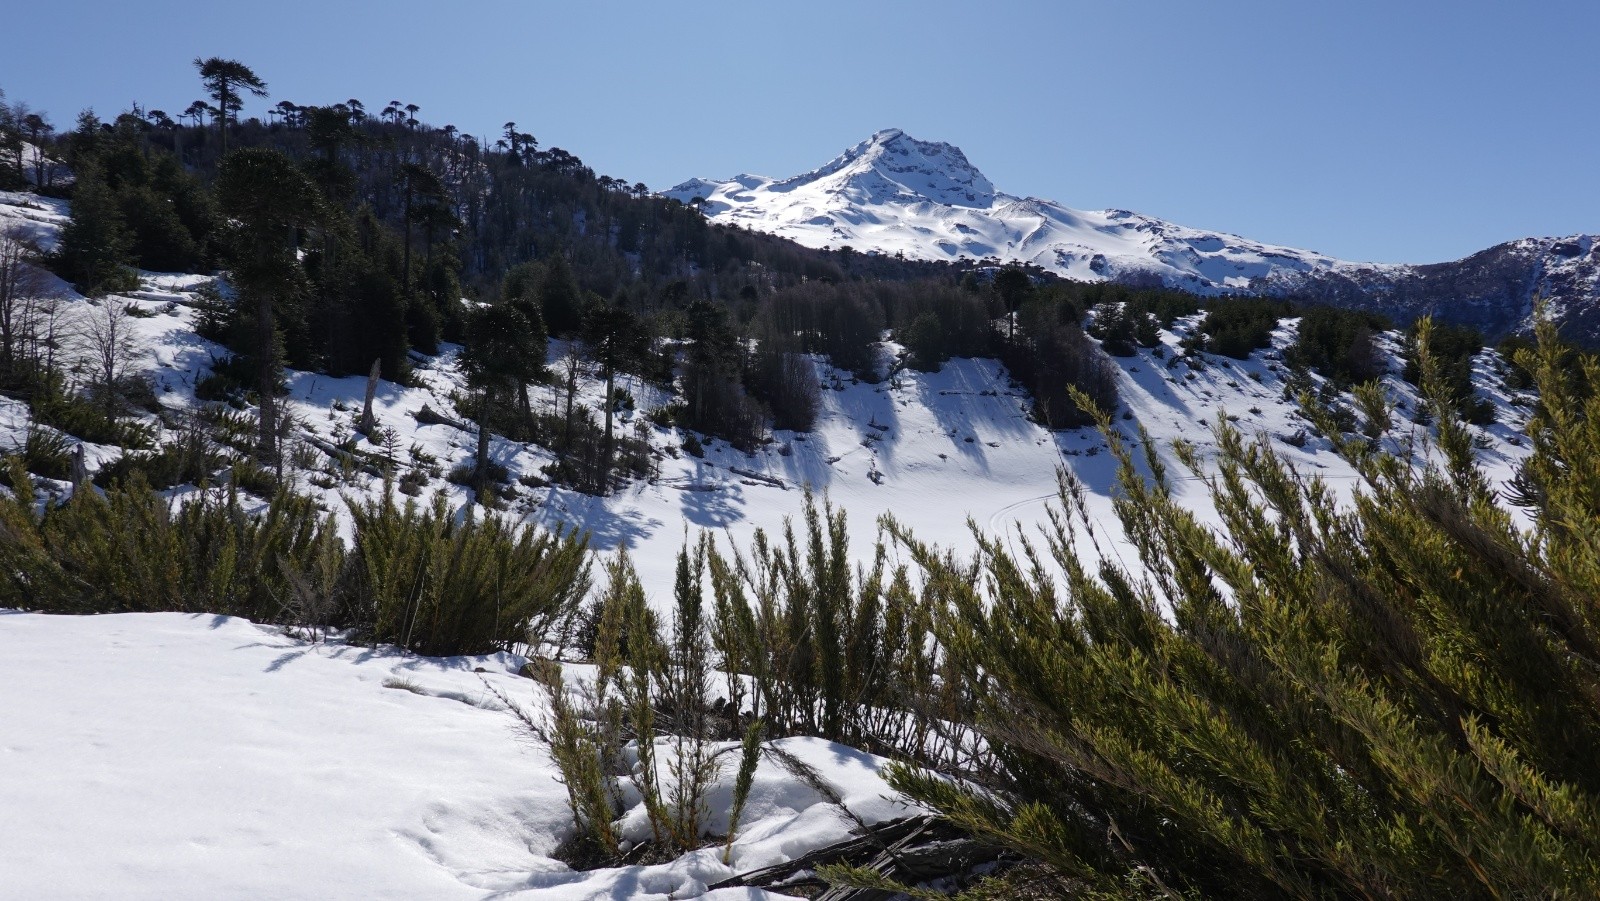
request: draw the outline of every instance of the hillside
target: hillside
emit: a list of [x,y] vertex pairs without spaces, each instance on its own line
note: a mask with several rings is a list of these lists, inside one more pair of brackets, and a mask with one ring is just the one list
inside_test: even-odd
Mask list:
[[[929,541],[956,548],[971,547],[967,519],[992,533],[1043,524],[1059,466],[1069,468],[1092,490],[1090,501],[1108,524],[1115,467],[1094,429],[1048,431],[1029,417],[1030,401],[995,360],[954,359],[931,374],[903,368],[876,384],[822,363],[816,368],[822,406],[813,432],[772,431],[770,441],[748,453],[703,436],[703,457],[685,451],[690,431],[654,424],[649,416],[674,398],[634,375],[619,381],[635,406],[620,412],[618,430],[647,442],[653,472],[604,497],[546,481],[558,454],[539,444],[492,436],[491,459],[507,469],[503,504],[514,516],[549,526],[568,525],[587,530],[598,551],[632,548],[646,586],[660,599],[671,582],[674,556],[687,535],[706,528],[742,547],[757,527],[773,532],[802,510],[807,487],[849,513],[858,559],[870,559],[874,522],[889,512]],[[382,495],[388,458],[397,476],[411,474],[422,499],[442,491],[459,512],[473,507],[474,490],[444,479],[454,468],[471,463],[477,431],[454,411],[466,388],[455,344],[434,355],[414,354],[412,385],[380,381],[374,405],[378,430],[392,432],[395,455],[356,433],[367,379],[288,370],[282,407],[295,428],[286,447],[292,486],[338,512],[347,498]],[[1203,354],[1200,364],[1182,360],[1180,344],[1202,319],[1192,315],[1161,334],[1161,344],[1115,360],[1122,408],[1116,426],[1130,437],[1145,429],[1164,454],[1175,438],[1207,444],[1217,416],[1234,416],[1247,432],[1264,434],[1298,465],[1338,483],[1351,481],[1354,472],[1309,430],[1285,390],[1289,373],[1279,358],[1294,336],[1292,319],[1279,328],[1272,348],[1242,362]],[[114,303],[138,312],[127,321],[137,349],[129,370],[154,385],[156,407],[139,414],[165,444],[181,439],[188,416],[230,408],[197,398],[195,389],[230,352],[196,333],[197,292],[212,276],[143,273],[140,290],[91,302],[57,280],[64,323],[84,323]],[[1486,462],[1504,480],[1525,451],[1517,432],[1525,414],[1499,382],[1497,355],[1485,350],[1475,368],[1480,393],[1494,403],[1502,421],[1483,430]],[[0,195],[0,221],[25,221],[48,243],[65,220],[66,204],[20,195]],[[0,448],[20,448],[32,431],[60,432],[32,422],[26,403],[1,399]],[[1415,410],[1415,391],[1399,379],[1398,335],[1381,339],[1389,388],[1406,410]],[[582,364],[576,402],[584,409],[600,409],[605,386],[593,364]],[[90,475],[127,453],[113,444],[84,444]],[[559,385],[532,392],[537,409],[555,415],[565,400]],[[890,369],[900,346],[879,345],[882,370]],[[556,340],[548,353],[552,369],[566,357],[567,344]],[[208,484],[226,485],[230,470],[219,463]],[[178,496],[198,489],[191,484],[173,489]]]

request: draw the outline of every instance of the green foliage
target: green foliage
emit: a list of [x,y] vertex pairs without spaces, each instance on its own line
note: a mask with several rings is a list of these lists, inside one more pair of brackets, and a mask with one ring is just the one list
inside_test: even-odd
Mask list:
[[546,264],[538,289],[538,298],[544,322],[548,325],[551,334],[562,336],[573,335],[582,328],[584,304],[579,286],[565,258],[557,253]]
[[393,643],[422,654],[479,654],[534,641],[571,616],[589,585],[586,540],[573,534],[519,528],[494,515],[457,520],[440,495],[426,508],[409,499],[399,508],[388,498],[349,505],[356,526],[353,547],[352,603],[357,621],[371,624],[373,640]]
[[740,376],[744,366],[744,350],[729,320],[727,308],[710,301],[698,299],[689,304],[686,310],[688,346],[681,390],[687,404],[678,419],[681,426],[723,438],[736,447],[749,451],[765,438],[766,410],[747,393]]
[[1198,329],[1202,339],[1197,342],[1198,346],[1208,352],[1241,360],[1247,359],[1252,352],[1270,346],[1272,333],[1282,319],[1293,314],[1293,307],[1288,302],[1261,298],[1220,298],[1207,303],[1205,316]]
[[[896,339],[906,347],[910,355],[909,365],[924,371],[936,371],[949,357],[991,357],[995,347],[994,319],[999,299],[988,292],[980,293],[933,282],[915,282],[901,286],[881,286],[877,289]],[[1047,296],[1033,291],[1033,296],[1041,298]]]
[[[1106,356],[1107,341],[1098,349],[1077,325],[1075,307],[1055,301],[1045,300],[1026,305],[1018,315],[1021,337],[1003,347],[1001,358],[1017,381],[1030,390],[1033,399],[1035,419],[1053,429],[1079,427],[1093,422],[1089,412],[1080,406],[1074,392],[1082,392],[1103,408],[1114,408],[1118,402],[1117,368]],[[1099,308],[1102,314],[1120,313],[1120,307],[1113,305]]]
[[718,671],[749,677],[748,694],[743,679],[730,679],[732,709],[766,722],[769,733],[815,735],[864,747],[881,747],[890,735],[904,735],[904,725],[889,714],[910,706],[909,690],[925,693],[904,668],[919,625],[909,609],[911,598],[904,572],[890,570],[881,551],[871,568],[851,570],[845,514],[808,496],[802,523],[788,523],[775,541],[758,531],[747,553],[734,550],[727,556],[708,543],[701,545],[714,602],[709,628]]
[[775,346],[786,352],[814,353],[828,357],[834,366],[848,370],[867,380],[876,380],[876,346],[884,326],[883,306],[870,285],[852,284],[807,283],[778,292],[767,299],[762,307],[758,333]]
[[91,296],[137,288],[137,275],[131,268],[132,239],[114,194],[107,185],[101,172],[91,164],[78,172],[71,205],[72,218],[62,230],[58,247],[50,260],[57,273],[78,287],[83,294]]
[[116,460],[101,465],[94,473],[94,484],[105,487],[132,479],[135,474],[154,489],[163,490],[183,483],[199,485],[210,478],[223,459],[212,447],[204,429],[196,423],[181,431],[176,440],[161,445],[154,451],[126,451]]
[[938,316],[931,311],[923,311],[900,332],[900,342],[909,350],[911,367],[924,371],[936,372],[950,356],[948,349],[949,337]]
[[21,498],[0,500],[0,517],[11,541],[0,541],[0,604],[64,613],[171,611],[202,612],[246,616],[263,622],[278,619],[288,589],[288,573],[305,560],[320,534],[335,527],[306,500],[280,494],[261,515],[249,516],[232,501],[205,497],[175,506],[136,477],[101,492],[80,489],[65,504],[48,506],[39,514]]
[[[35,425],[29,428],[20,446],[10,449],[13,456],[6,458],[18,461],[24,472],[62,481],[68,480],[71,476],[74,451],[74,446],[64,433]],[[9,472],[0,472],[0,477],[10,478]],[[6,483],[15,486],[12,481]]]
[[35,422],[53,427],[83,441],[139,449],[151,447],[154,443],[153,431],[145,424],[120,418],[108,412],[107,406],[91,397],[69,390],[61,373],[46,372],[38,376],[34,388],[31,407]]
[[[1482,334],[1472,327],[1443,324],[1432,324],[1431,349],[1440,371],[1440,378],[1459,416],[1473,423],[1481,425],[1493,422],[1495,411],[1492,401],[1475,397],[1472,379],[1474,357],[1486,346]],[[1419,321],[1407,330],[1404,357],[1405,363],[1402,375],[1409,383],[1418,384],[1422,381],[1422,369],[1418,354]]]
[[[1043,550],[982,537],[974,572],[894,529],[923,572],[925,610],[943,673],[968,692],[970,739],[988,753],[961,759],[969,779],[953,781],[910,766],[893,773],[895,785],[982,838],[1046,866],[1055,889],[1113,897],[1590,897],[1600,890],[1600,773],[1589,750],[1600,737],[1595,668],[1600,659],[1600,558],[1591,537],[1600,527],[1600,401],[1575,399],[1552,344],[1525,359],[1548,403],[1530,432],[1536,450],[1530,469],[1544,489],[1532,533],[1519,528],[1477,470],[1426,323],[1418,332],[1420,378],[1438,423],[1442,464],[1420,471],[1360,440],[1340,443],[1365,482],[1348,506],[1221,420],[1214,463],[1181,445],[1180,458],[1210,485],[1224,530],[1206,528],[1172,496],[1159,461],[1147,447],[1148,481],[1107,417],[1100,422],[1122,468],[1116,510],[1149,581],[1113,561],[1080,561],[1073,533],[1094,528],[1070,475],[1063,475],[1062,510]],[[1042,552],[1062,570],[1064,581],[1034,563]]]
[[1349,385],[1362,383],[1381,376],[1384,371],[1384,363],[1376,343],[1376,334],[1390,327],[1387,320],[1375,314],[1324,306],[1312,306],[1299,309],[1300,319],[1295,342],[1285,352],[1284,359],[1292,366],[1314,370],[1339,383]]

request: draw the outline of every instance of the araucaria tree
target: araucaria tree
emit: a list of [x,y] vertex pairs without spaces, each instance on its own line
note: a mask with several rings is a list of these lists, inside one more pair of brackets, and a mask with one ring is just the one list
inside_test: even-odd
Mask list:
[[220,155],[227,153],[227,129],[243,106],[243,94],[248,93],[260,97],[267,96],[267,85],[247,66],[239,61],[214,57],[203,59],[197,58],[193,61],[205,87],[214,102],[211,112],[218,126]]
[[472,314],[467,327],[467,341],[459,362],[469,385],[478,395],[478,420],[479,436],[472,479],[481,493],[492,480],[489,457],[489,439],[496,409],[522,385],[538,379],[543,372],[546,338],[542,331],[512,304],[502,303],[482,306]]
[[275,312],[279,305],[291,302],[306,291],[305,276],[296,255],[300,230],[317,223],[321,212],[320,196],[311,181],[282,152],[252,147],[230,153],[220,166],[216,189],[219,206],[235,222],[227,241],[230,274],[242,310],[254,309],[253,338],[260,410],[260,456],[275,460],[277,426],[275,397],[282,361]]
[[648,337],[636,315],[617,304],[598,302],[591,305],[586,312],[583,327],[584,340],[601,369],[606,386],[604,405],[605,436],[601,459],[599,484],[604,488],[608,485],[614,450],[615,377],[618,370],[635,364],[642,359],[648,346]]

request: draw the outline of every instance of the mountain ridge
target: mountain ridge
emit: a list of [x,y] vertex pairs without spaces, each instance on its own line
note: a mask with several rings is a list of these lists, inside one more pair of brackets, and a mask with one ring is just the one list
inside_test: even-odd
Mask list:
[[1248,293],[1287,296],[1380,312],[1402,323],[1428,313],[1475,326],[1494,339],[1529,326],[1536,299],[1541,297],[1568,337],[1586,344],[1600,344],[1600,242],[1592,235],[1523,238],[1498,244],[1454,261],[1414,264],[1347,261],[1314,251],[1272,244],[1224,232],[1192,228],[1124,209],[1078,210],[1050,200],[1001,192],[955,145],[918,140],[897,127],[879,131],[816,169],[782,179],[744,173],[727,180],[694,178],[662,193],[685,203],[696,202],[711,221],[774,234],[814,248],[840,248],[926,260],[1028,263],[1073,280],[1165,285],[1207,295]]

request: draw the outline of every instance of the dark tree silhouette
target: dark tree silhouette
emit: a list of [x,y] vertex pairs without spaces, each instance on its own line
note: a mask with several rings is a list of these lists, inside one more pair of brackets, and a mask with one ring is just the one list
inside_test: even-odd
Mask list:
[[635,364],[642,359],[647,348],[648,337],[635,313],[613,303],[600,302],[590,305],[584,314],[583,338],[595,360],[601,367],[606,386],[604,405],[605,435],[600,468],[600,486],[608,486],[614,450],[614,385],[617,371]]
[[238,290],[241,303],[254,303],[257,381],[260,394],[260,454],[267,459],[276,459],[276,428],[275,397],[280,359],[274,305],[300,289],[304,275],[296,258],[298,230],[316,222],[322,211],[317,189],[286,155],[271,149],[249,148],[232,152],[220,165],[216,189],[219,206],[235,223],[230,250],[231,278]]
[[469,386],[479,394],[479,437],[475,461],[474,482],[481,493],[490,482],[489,441],[494,411],[507,395],[519,385],[537,379],[543,370],[544,351],[542,334],[513,305],[503,303],[483,306],[476,310],[468,321],[467,340],[460,358],[460,365]]
[[218,125],[219,137],[219,156],[227,154],[227,127],[243,106],[243,91],[259,97],[267,96],[267,85],[247,66],[239,61],[212,57],[204,59],[197,58],[193,61],[209,94],[214,102],[212,111]]

